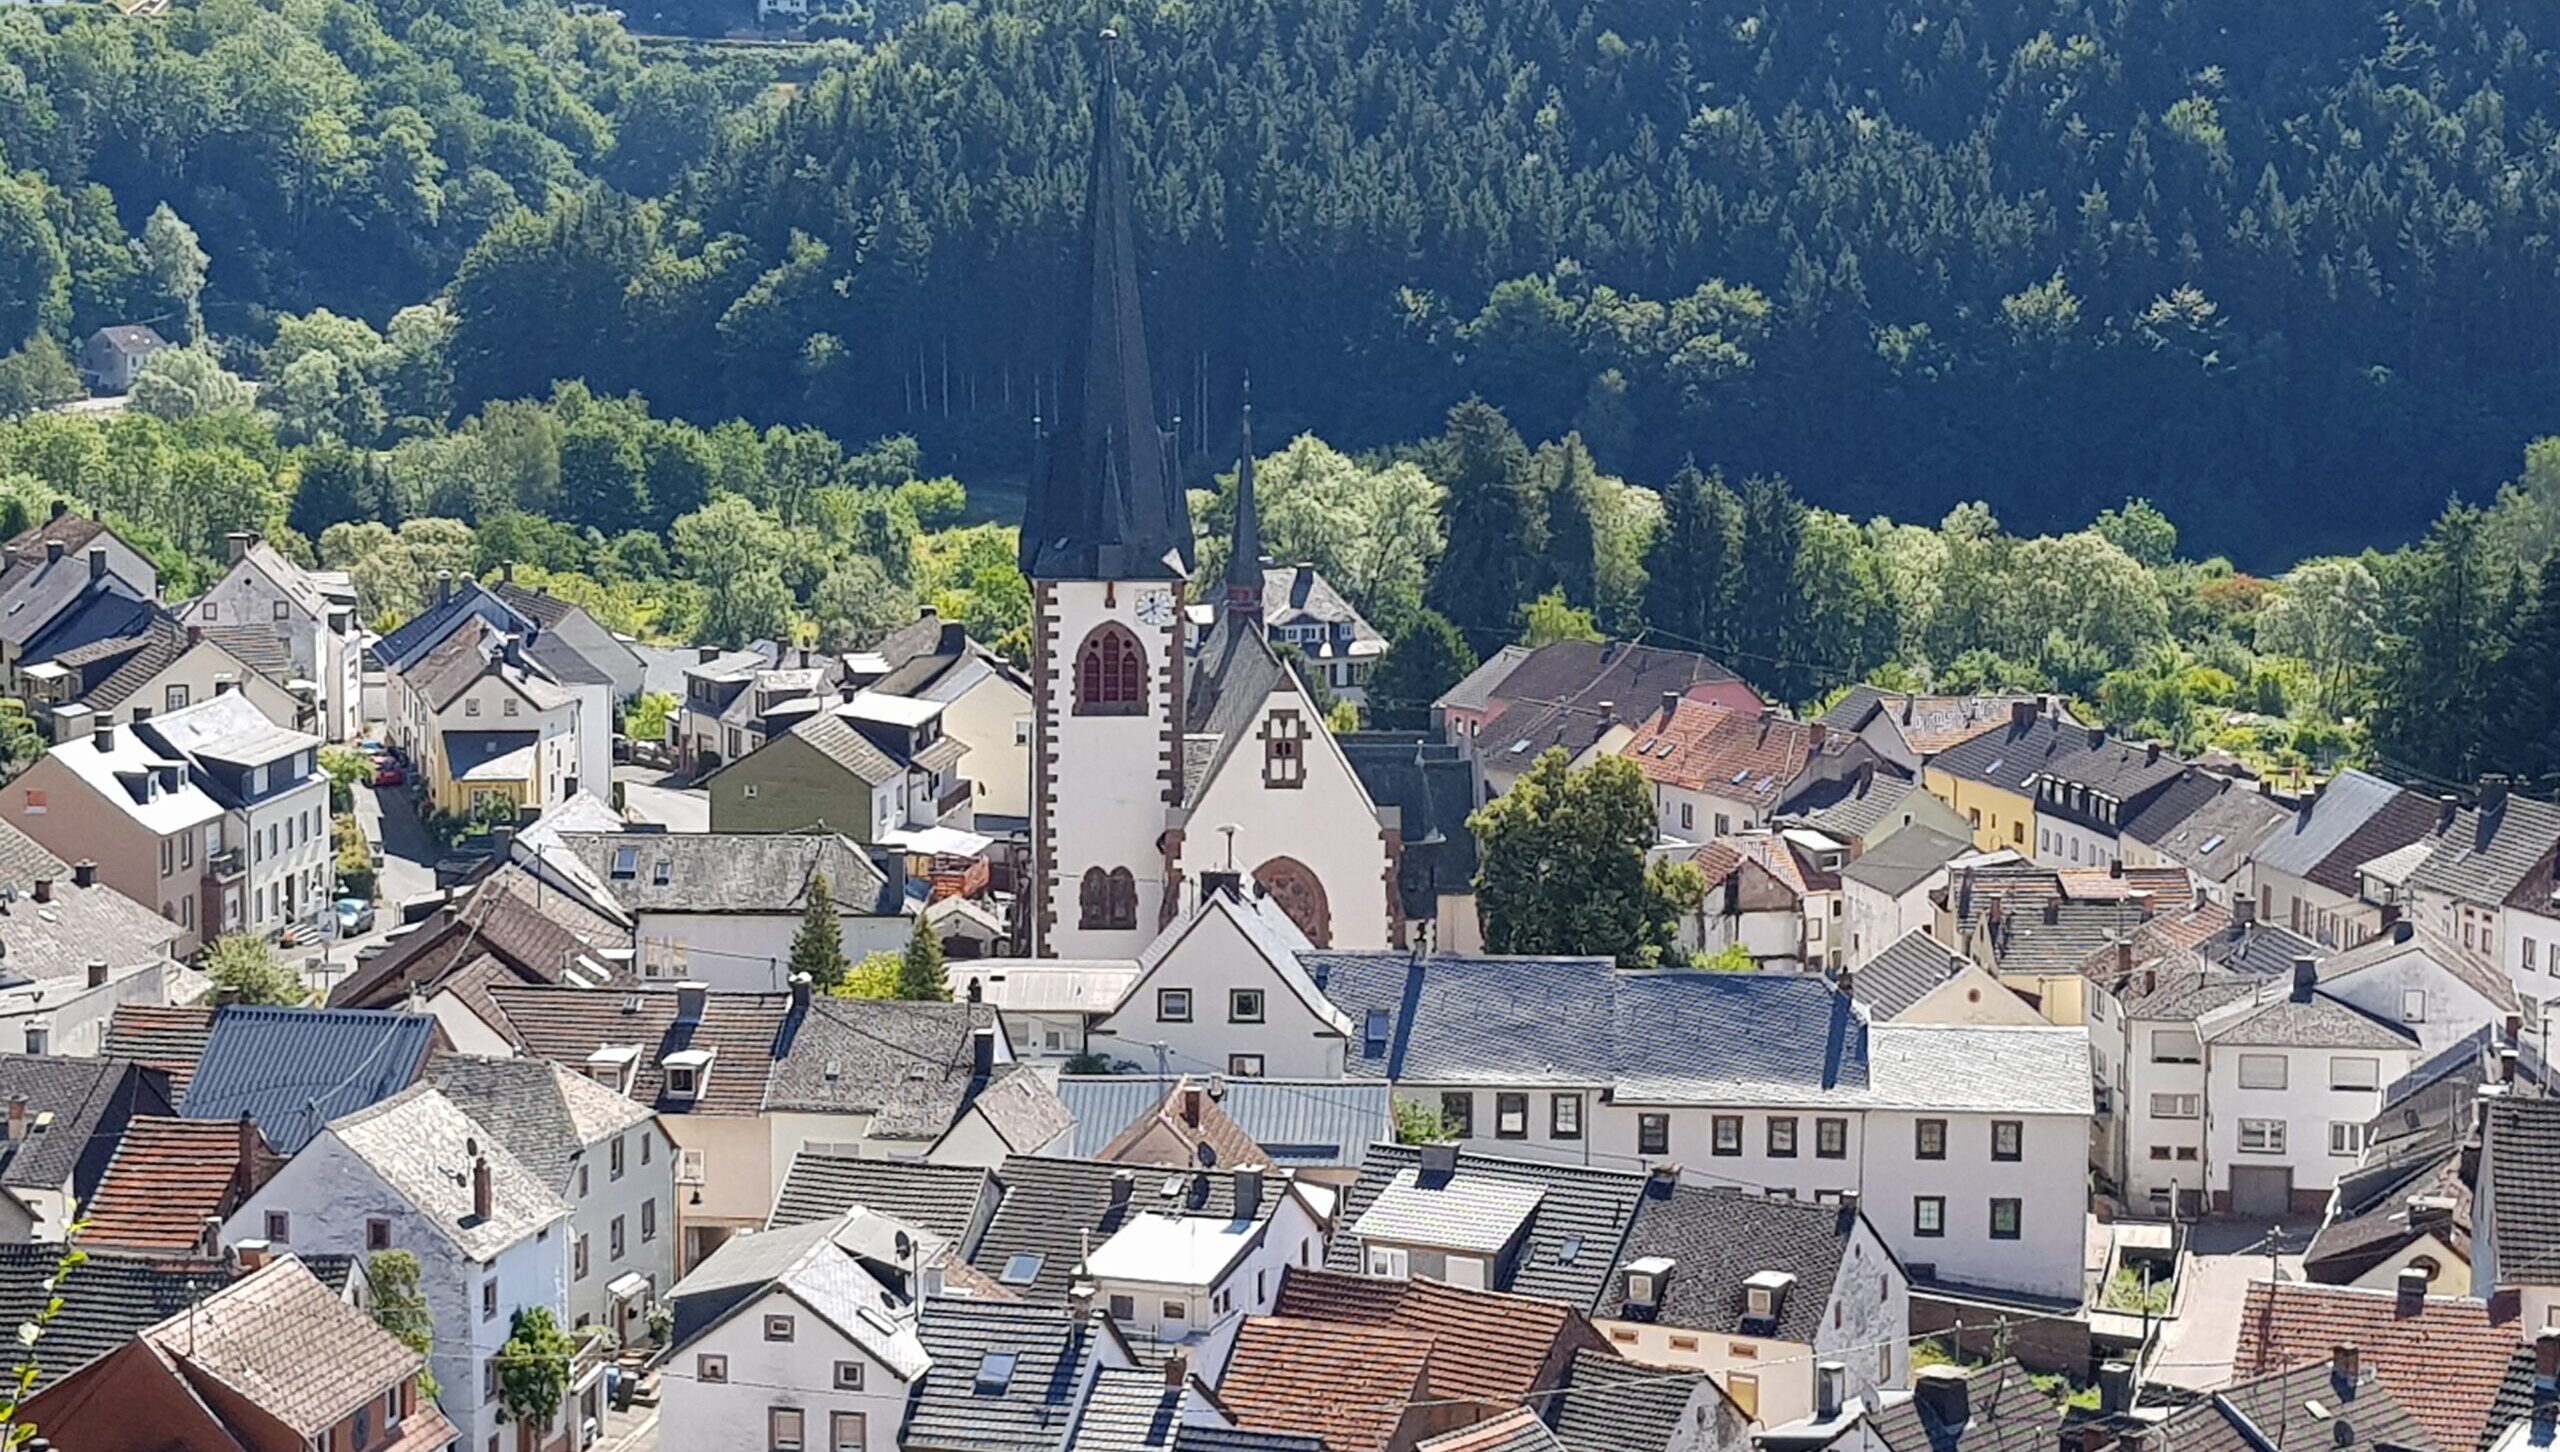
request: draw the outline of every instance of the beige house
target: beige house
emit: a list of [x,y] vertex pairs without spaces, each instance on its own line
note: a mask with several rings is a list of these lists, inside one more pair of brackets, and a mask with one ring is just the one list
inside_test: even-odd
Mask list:
[[184,760],[169,759],[129,728],[101,724],[87,737],[57,746],[0,789],[0,816],[67,862],[95,862],[99,881],[154,909],[181,929],[175,952],[185,957],[222,930],[224,894],[246,877],[243,853],[226,845],[224,808],[193,779]]
[[183,709],[233,689],[242,692],[269,720],[303,729],[316,725],[317,715],[308,700],[198,630],[161,618],[139,634],[101,641],[28,669],[28,707],[51,742],[71,741],[87,734],[99,723],[122,724]]

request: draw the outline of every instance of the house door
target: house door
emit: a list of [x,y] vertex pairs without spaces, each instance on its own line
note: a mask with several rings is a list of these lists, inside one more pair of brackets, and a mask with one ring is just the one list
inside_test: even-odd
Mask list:
[[2291,1212],[2291,1167],[2233,1167],[2231,1171],[2231,1210],[2234,1215],[2253,1218],[2285,1216]]

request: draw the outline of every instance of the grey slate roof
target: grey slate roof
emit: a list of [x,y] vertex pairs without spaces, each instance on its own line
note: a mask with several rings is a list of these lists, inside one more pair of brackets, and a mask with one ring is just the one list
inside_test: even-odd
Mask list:
[[2547,1285],[2560,1281],[2560,1099],[2506,1097],[2489,1101],[2483,1162],[2482,1232],[2493,1244],[2498,1274],[2502,1284]]
[[[1384,1082],[1325,1081],[1228,1078],[1218,1107],[1281,1168],[1350,1168],[1360,1165],[1371,1142],[1393,1139],[1392,1091]],[[1131,1123],[1154,1108],[1180,1079],[1147,1075],[1062,1075],[1056,1092],[1075,1118],[1076,1127],[1064,1154],[1084,1159],[1096,1154]]]
[[2291,974],[2296,956],[2328,957],[2330,951],[2281,925],[2254,920],[2246,923],[2233,921],[2195,944],[2193,950],[2207,962],[2242,974],[2266,977]]
[[1353,732],[1335,739],[1375,804],[1398,810],[1403,848],[1398,884],[1403,911],[1409,922],[1436,918],[1441,894],[1472,894],[1478,866],[1477,840],[1468,822],[1481,790],[1476,764],[1454,746],[1404,733]]
[[[230,1264],[175,1260],[163,1255],[141,1256],[95,1249],[74,1276],[60,1313],[43,1334],[36,1389],[47,1387],[123,1346],[142,1330],[179,1313],[234,1280],[238,1273]],[[31,1320],[47,1304],[63,1252],[61,1244],[0,1244],[0,1320],[13,1327]]]
[[0,1104],[19,1094],[27,1097],[27,1138],[17,1142],[0,1141],[0,1185],[58,1191],[67,1184],[85,1198],[103,1176],[128,1123],[135,1114],[165,1116],[171,1113],[162,1077],[126,1059],[0,1053]]
[[1904,1399],[1871,1415],[1869,1429],[1888,1452],[2049,1452],[2060,1443],[2062,1408],[2043,1394],[2014,1361],[2004,1361],[1971,1371],[1966,1377],[1968,1420],[1960,1426],[1943,1424],[1920,1396]]
[[251,1114],[274,1149],[288,1156],[299,1152],[327,1123],[392,1097],[416,1080],[438,1035],[436,1021],[430,1015],[379,1011],[230,1006],[220,1011],[180,1111],[189,1119],[232,1119]]
[[996,1027],[997,1013],[991,1006],[845,999],[817,995],[796,1023],[787,1020],[774,1055],[763,1106],[768,1110],[851,1111],[873,1114],[872,1135],[932,1141],[942,1135],[981,1086],[973,1082],[973,1033]]
[[1240,617],[1225,617],[1214,629],[1187,672],[1185,716],[1189,734],[1211,742],[1195,778],[1187,756],[1185,802],[1193,801],[1250,730],[1257,715],[1274,692],[1285,688],[1301,690],[1291,669],[1282,663],[1262,631]]
[[[2510,794],[2490,810],[2467,809],[2458,813],[2452,827],[2410,877],[2410,887],[2436,891],[2473,904],[2530,906],[2548,916],[2555,911],[2548,892],[2551,856],[2560,845],[2560,806]],[[2519,889],[2539,873],[2546,889],[2539,901],[2518,901]]]
[[[901,1446],[916,1452],[1048,1452],[1059,1445],[1075,1409],[1077,1392],[1100,1337],[1113,1334],[1099,1315],[1077,1319],[1066,1308],[947,1298],[926,1300],[917,1332],[934,1365],[911,1394]],[[1016,1358],[1003,1389],[981,1388],[979,1375],[989,1356],[1002,1353]]]
[[[1492,1288],[1557,1301],[1587,1311],[1599,1301],[1623,1256],[1621,1250],[1648,1177],[1641,1173],[1498,1157],[1461,1151],[1456,1158],[1457,1176],[1468,1181],[1511,1185],[1540,1192],[1520,1250],[1509,1270],[1508,1283]],[[1344,1193],[1336,1231],[1328,1246],[1327,1268],[1357,1275],[1363,1270],[1362,1242],[1349,1229],[1403,1173],[1416,1172],[1414,1184],[1427,1194],[1445,1183],[1435,1177],[1419,1176],[1420,1152],[1417,1147],[1382,1143],[1372,1146],[1357,1181]]]
[[2224,794],[2229,782],[2189,766],[2136,810],[2123,817],[2119,829],[2121,836],[2152,844],[2185,822],[2188,818]]
[[2515,1424],[2535,1416],[2539,1408],[2547,1417],[2560,1396],[2560,1392],[2539,1379],[2535,1347],[2529,1343],[2516,1347],[2493,1399],[2476,1449],[2447,1449],[2447,1452],[2490,1452]]
[[243,664],[279,685],[289,682],[297,674],[287,645],[270,630],[249,624],[209,624],[201,627],[204,638],[220,646]]
[[[1630,1307],[1625,1299],[1625,1276],[1612,1274],[1593,1314],[1604,1318],[1649,1321],[1668,1326],[1813,1343],[1860,1215],[1855,1209],[1747,1195],[1733,1186],[1684,1186],[1660,1179],[1648,1179],[1620,1256],[1620,1264],[1656,1256],[1675,1263],[1654,1308]],[[1784,1272],[1796,1278],[1769,1320],[1748,1316],[1745,1280],[1761,1272]]]
[[1583,1349],[1574,1354],[1569,1388],[1556,1403],[1554,1417],[1557,1437],[1570,1452],[1667,1452],[1682,1434],[1690,1432],[1688,1408],[1693,1398],[1703,1395],[1712,1402],[1724,1401],[1724,1393],[1703,1372],[1681,1373],[1631,1362],[1602,1351]]
[[[2311,881],[2352,833],[2402,798],[2416,795],[2362,771],[2348,768],[2329,782],[2316,799],[2296,809],[2291,819],[2260,844],[2255,859],[2261,867]],[[2365,855],[2360,861],[2391,849],[2387,846]],[[2347,863],[2344,869],[2351,878],[2354,864]],[[2418,798],[2422,808],[2432,814],[2432,808]],[[2343,890],[2354,891],[2352,882]]]
[[1856,882],[1897,898],[1912,889],[1955,858],[1973,851],[1972,845],[1930,828],[1915,825],[1896,833],[1839,869],[1842,880]]
[[1073,1437],[1067,1442],[1064,1452],[1149,1452],[1174,1446],[1186,1389],[1167,1386],[1164,1374],[1144,1366],[1131,1368],[1105,1368],[1098,1373]]
[[1274,1431],[1187,1425],[1177,1430],[1173,1452],[1326,1452],[1325,1442],[1321,1438]]
[[1347,1076],[1428,1083],[1596,1083],[1747,1084],[1782,1097],[1814,1096],[1867,1084],[1866,1041],[1849,1003],[1818,977],[1793,974],[1723,974],[1686,971],[1622,972],[1603,959],[1416,958],[1400,953],[1309,951],[1299,955],[1327,996],[1363,1029],[1371,1009],[1387,1014],[1388,1038],[1376,1054],[1362,1041],[1347,1054]]
[[2215,1045],[2247,1046],[2357,1048],[2414,1048],[2418,1040],[2408,1029],[2375,1016],[2327,993],[2315,992],[2307,996],[2291,994],[2276,998],[2212,1030],[2208,1036]]
[[[1143,1213],[1231,1221],[1239,1217],[1233,1172],[1209,1170],[1176,1171],[1144,1166],[1132,1167],[1077,1159],[1010,1155],[997,1173],[1003,1196],[970,1262],[990,1278],[999,1278],[1013,1255],[1038,1255],[1041,1263],[1031,1285],[1009,1284],[1026,1302],[1063,1303],[1087,1246],[1098,1248],[1132,1218]],[[1266,1222],[1289,1187],[1278,1175],[1265,1175],[1251,1219]],[[1114,1205],[1114,1182],[1126,1176],[1126,1197]]]
[[1431,1438],[1419,1444],[1416,1452],[1562,1452],[1563,1444],[1534,1410],[1522,1407],[1486,1422]]
[[[1776,816],[1859,842],[1897,812],[1916,795],[1926,795],[1920,781],[1887,764],[1860,762],[1866,769],[1839,770],[1843,757],[1817,757],[1775,808]],[[1910,833],[1906,831],[1878,845],[1877,852]]]
[[558,1191],[568,1185],[584,1144],[556,1083],[551,1062],[535,1058],[507,1059],[456,1054],[439,1056],[428,1064],[421,1078],[488,1131],[546,1185]]
[[795,1154],[767,1222],[768,1230],[831,1219],[856,1205],[908,1223],[965,1251],[982,1204],[991,1203],[997,1189],[991,1172],[983,1167],[839,1156],[815,1152],[805,1146]]
[[1967,963],[1946,949],[1925,930],[1915,929],[1871,960],[1847,973],[1850,993],[1855,1002],[1867,1008],[1872,1019],[1882,1021],[1898,1017]]
[[906,770],[847,720],[833,711],[822,711],[793,727],[789,733],[816,750],[819,754],[867,784],[877,786],[897,781]]
[[[768,833],[562,832],[559,841],[589,866],[625,908],[635,912],[798,913],[804,908],[810,881],[823,872],[839,910],[864,911],[876,903],[887,879],[856,844],[836,833]],[[626,875],[615,872],[618,852],[631,850],[633,869]]]
[[[2333,1374],[2330,1363],[2323,1360],[2232,1384],[2152,1425],[2144,1434],[2142,1445],[2153,1452],[2333,1452],[2339,1445],[2337,1423],[2343,1418],[2351,1424],[2355,1445],[2406,1452],[2440,1452],[2435,1441],[2387,1389],[2369,1377],[2357,1386],[2344,1386]],[[1891,1452],[1924,1452],[1919,1446],[1897,1447]],[[2313,1402],[2322,1404],[2323,1415],[2311,1412]]]
[[1531,647],[1515,643],[1502,646],[1435,701],[1434,707],[1445,710],[1483,710],[1515,669],[1531,654]]
[[2180,819],[2154,830],[2154,835],[2142,836],[2142,824],[2129,825],[2128,830],[2168,859],[2183,864],[2207,881],[2225,882],[2253,856],[2261,844],[2291,821],[2294,814],[2284,805],[2245,784],[2231,783]]
[[[0,865],[0,882],[16,890],[15,900],[0,899],[0,984],[15,986],[31,982],[83,978],[90,962],[103,959],[114,970],[167,961],[179,931],[175,925],[140,903],[101,883],[79,888],[58,861],[48,864],[13,845],[0,851],[10,861]],[[50,879],[49,903],[37,903],[32,894],[36,877]],[[21,874],[14,866],[21,860],[48,870]],[[12,828],[4,836],[26,840]]]

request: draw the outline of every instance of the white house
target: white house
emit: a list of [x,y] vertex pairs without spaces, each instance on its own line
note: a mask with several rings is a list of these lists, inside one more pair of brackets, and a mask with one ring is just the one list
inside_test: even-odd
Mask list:
[[1009,1032],[1026,1058],[1062,1061],[1087,1052],[1089,1030],[1121,1005],[1142,970],[1136,961],[1103,960],[983,959],[949,962],[945,969],[954,997],[989,1004],[1001,1012]]
[[1030,809],[1033,704],[1029,682],[1002,657],[969,637],[960,622],[944,621],[928,606],[917,621],[844,660],[847,685],[940,703],[942,730],[966,747],[974,793],[973,814],[987,830],[1027,828]]
[[1313,982],[1298,956],[1310,945],[1280,906],[1265,896],[1244,893],[1230,879],[1211,888],[1146,949],[1116,1006],[1091,1026],[1087,1042],[1092,1051],[1163,1072],[1224,1073],[1241,1077],[1336,1078],[1345,1073],[1346,1047],[1357,1027]]
[[910,1391],[933,1366],[916,1329],[921,1284],[946,1248],[915,1228],[860,1208],[825,1220],[731,1239],[675,1287],[676,1339],[663,1372],[660,1435],[665,1445],[714,1452],[770,1452],[777,1447],[821,1447],[833,1452],[896,1452]]
[[837,833],[695,833],[562,831],[556,835],[559,846],[575,856],[612,901],[605,911],[634,921],[639,974],[644,981],[704,983],[717,992],[787,992],[791,947],[816,884],[822,878],[835,908],[847,960],[904,947],[912,928],[902,896],[892,892],[887,877],[863,850]]
[[[490,1132],[430,1086],[417,1085],[375,1105],[332,1122],[234,1212],[224,1228],[228,1241],[261,1240],[279,1250],[360,1257],[388,1248],[409,1251],[420,1261],[420,1286],[436,1326],[431,1366],[439,1386],[439,1403],[468,1448],[480,1448],[514,1429],[502,1426],[497,1361],[518,1310],[543,1307],[565,1326],[572,1208]],[[569,1406],[581,1390],[573,1379]]]
[[227,536],[227,570],[220,580],[184,609],[181,619],[191,625],[237,637],[253,637],[273,642],[290,661],[293,678],[310,682],[321,711],[320,735],[331,741],[347,741],[361,732],[362,631],[353,604],[333,598],[320,581],[254,534],[235,532]]
[[1634,763],[1652,786],[1661,834],[1677,841],[1700,842],[1766,826],[1794,783],[1826,746],[1829,730],[1818,723],[1798,722],[1766,709],[1748,712],[1666,693],[1657,710],[1650,703],[1624,702],[1629,727],[1614,749]]
[[2446,940],[2496,962],[2531,1005],[2527,1012],[2535,1017],[2560,991],[2560,879],[2555,879],[2555,856],[2560,854],[2560,806],[2515,794],[2499,781],[2483,786],[2478,807],[2458,812],[2407,881],[2410,915]]
[[2304,963],[2289,982],[2280,979],[2199,1019],[2197,1027],[2204,1041],[2204,1162],[2211,1207],[2218,1213],[2272,1217],[2316,1215],[2323,1211],[2340,1176],[2359,1164],[2368,1124],[2381,1111],[2383,1090],[2419,1061],[2417,1035],[2318,989],[2312,965]]
[[442,1054],[429,1061],[422,1078],[482,1125],[572,1207],[568,1313],[571,1326],[603,1325],[625,1346],[644,1340],[646,1310],[676,1280],[675,1146],[652,1111],[578,1073],[539,1059]]
[[1854,969],[1877,957],[1912,932],[1930,929],[1936,917],[1930,894],[1946,885],[1952,870],[1963,865],[1987,865],[1989,858],[1973,851],[1968,834],[1943,832],[1933,827],[1917,826],[1901,831],[1842,865],[1838,872],[1846,941],[1833,945],[1842,949],[1842,966]]
[[[313,930],[329,915],[335,895],[334,850],[330,834],[329,781],[318,765],[319,738],[272,722],[245,694],[234,691],[134,724],[131,732],[165,759],[186,762],[192,779],[225,809],[224,844],[207,843],[206,879],[219,881],[227,865],[239,880],[222,891],[220,927],[274,937],[292,929]],[[211,932],[217,919],[208,905],[205,926]]]
[[2437,931],[2404,919],[2379,936],[2321,960],[2318,975],[2320,990],[2374,1017],[2400,1025],[2416,1036],[2422,1058],[2430,1057],[2487,1029],[2503,1030],[2525,1011],[2514,981],[2491,965],[2486,954],[2467,953]]
[[2341,772],[2258,844],[2252,871],[2259,921],[2280,924],[2327,947],[2353,947],[2382,929],[2381,905],[2364,897],[2361,869],[2367,864],[2451,827],[2451,807],[2351,768]]

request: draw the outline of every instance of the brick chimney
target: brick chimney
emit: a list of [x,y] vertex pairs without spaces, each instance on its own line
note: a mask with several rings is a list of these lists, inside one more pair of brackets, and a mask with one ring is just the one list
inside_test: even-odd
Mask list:
[[95,887],[97,878],[97,865],[94,860],[84,858],[72,864],[72,882],[75,887],[83,889]]
[[53,897],[53,879],[49,874],[34,877],[31,888],[31,896],[36,903],[42,904],[51,902]]
[[104,987],[108,983],[110,974],[109,964],[103,959],[90,959],[86,965],[86,983],[88,988],[94,989]]
[[1201,1090],[1186,1079],[1179,1092],[1180,1117],[1186,1127],[1197,1128],[1201,1121]]
[[2350,1389],[2357,1387],[2361,1380],[2361,1360],[2359,1348],[2351,1344],[2341,1343],[2333,1347],[2331,1360],[2333,1377],[2343,1386]]
[[494,1205],[493,1175],[490,1163],[485,1154],[474,1158],[471,1171],[472,1201],[474,1219],[485,1222],[492,1217]]
[[2401,1269],[2395,1280],[2395,1314],[2400,1317],[2413,1317],[2423,1314],[2431,1280],[2428,1272],[2421,1267],[2411,1266]]

